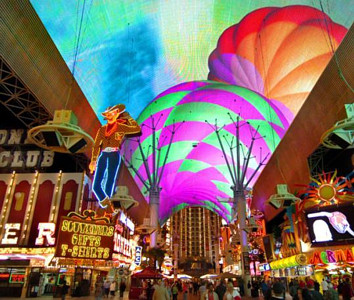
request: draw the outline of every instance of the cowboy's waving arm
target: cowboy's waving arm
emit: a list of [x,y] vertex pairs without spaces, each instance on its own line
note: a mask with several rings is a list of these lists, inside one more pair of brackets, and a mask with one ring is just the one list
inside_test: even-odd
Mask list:
[[132,134],[136,134],[141,132],[141,128],[136,121],[132,118],[128,112],[124,112],[120,118],[120,119],[125,120],[126,120],[126,123],[120,125],[122,129],[124,129],[125,134],[127,135]]

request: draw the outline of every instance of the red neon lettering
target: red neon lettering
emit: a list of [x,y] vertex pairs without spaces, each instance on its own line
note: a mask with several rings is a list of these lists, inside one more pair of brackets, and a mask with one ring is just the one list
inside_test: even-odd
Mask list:
[[339,262],[345,262],[346,260],[345,255],[344,257],[344,252],[341,250],[336,250],[335,253],[336,261]]
[[354,258],[351,250],[350,249],[346,249],[345,251],[346,259],[347,257],[347,262],[354,262]]
[[318,251],[314,252],[313,256],[310,261],[311,264],[316,265],[322,263],[321,257],[320,256],[320,252],[316,252]]

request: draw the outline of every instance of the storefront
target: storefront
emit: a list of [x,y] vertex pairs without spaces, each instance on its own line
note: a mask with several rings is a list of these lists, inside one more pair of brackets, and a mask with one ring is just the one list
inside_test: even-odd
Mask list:
[[[114,224],[110,224],[110,237],[105,231],[94,234],[90,232],[77,232],[60,241],[61,219],[71,213],[76,214],[76,223],[86,218],[85,212],[95,211],[98,205],[96,201],[87,201],[93,197],[91,190],[92,184],[90,177],[84,172],[71,171],[70,166],[66,166],[68,173],[57,170],[46,173],[45,169],[54,166],[62,166],[63,161],[51,151],[37,151],[22,152],[32,156],[25,161],[21,161],[22,157],[19,149],[29,149],[24,140],[27,135],[24,130],[11,130],[6,132],[6,136],[18,140],[18,144],[10,143],[6,149],[0,153],[5,158],[16,149],[16,160],[0,167],[0,196],[0,297],[20,297],[59,296],[64,279],[69,286],[69,294],[75,296],[92,294],[97,276],[106,277],[108,273],[113,274],[113,279],[117,278],[117,268],[124,268],[123,276],[128,276],[138,238],[133,239],[134,235],[135,224],[125,211],[114,218]],[[144,216],[148,206],[146,202],[139,202],[145,210],[130,209]],[[134,193],[140,192],[133,180],[128,180],[129,186]],[[127,173],[124,178],[119,180],[126,183]],[[43,173],[35,171],[39,166]],[[41,153],[35,156],[32,152]],[[139,194],[140,199],[145,199]],[[100,223],[100,228],[105,227]],[[107,237],[109,241],[105,244]]]
[[296,278],[299,280],[304,280],[305,278],[313,275],[313,269],[308,263],[308,259],[306,254],[297,254],[299,255],[294,255],[290,257],[273,261],[269,265],[270,269],[271,269],[268,273],[270,277],[275,278],[282,281],[288,290],[288,285],[291,279]]
[[[0,295],[4,297],[21,297],[23,287],[25,282],[26,276],[27,267],[30,262],[25,260],[16,262],[4,261],[0,261]],[[6,266],[2,265],[6,264]]]
[[[41,295],[40,285],[40,281],[43,280],[43,270],[49,263],[53,257],[55,249],[53,247],[43,248],[26,248],[13,247],[9,248],[0,248],[0,274],[0,295],[10,297],[31,297]],[[58,270],[54,269],[50,271],[55,274]]]
[[339,281],[346,277],[353,278],[354,266],[354,247],[342,246],[333,246],[331,247],[324,247],[313,249],[309,254],[309,263],[313,266],[314,270],[314,277],[318,282],[322,282],[323,279],[326,278],[330,279],[334,286],[337,286]]

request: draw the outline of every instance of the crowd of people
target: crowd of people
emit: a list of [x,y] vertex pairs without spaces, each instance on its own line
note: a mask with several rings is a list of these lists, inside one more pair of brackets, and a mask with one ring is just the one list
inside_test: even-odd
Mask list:
[[[329,277],[324,277],[322,282],[320,283],[310,278],[305,278],[304,280],[292,279],[288,284],[284,281],[275,278],[266,280],[264,279],[255,279],[247,283],[247,287],[251,290],[251,296],[255,298],[263,296],[264,300],[286,300],[286,292],[294,300],[353,300],[354,294],[351,278],[347,277],[341,279],[335,284],[332,283]],[[152,280],[144,281],[143,292],[138,299],[145,300],[177,300],[178,295],[182,296],[184,300],[190,299],[192,295],[201,300],[241,300],[244,295],[244,287],[236,280],[228,279],[228,280],[208,281],[197,280],[187,281],[178,280],[173,282],[166,279],[160,279],[156,281]],[[98,276],[95,286],[95,294],[96,300],[100,300],[103,298],[112,298],[119,295],[118,299],[123,298],[124,291],[126,290],[126,284],[123,280],[119,284],[114,280],[104,280]],[[65,299],[66,290],[65,289],[66,283],[63,287],[62,299]]]
[[212,281],[183,281],[179,280],[171,283],[169,280],[161,280],[161,279],[156,282],[148,281],[139,298],[142,300],[177,300],[178,295],[182,296],[184,300],[188,300],[189,296],[196,295],[199,299],[204,300],[241,300],[241,296],[231,279],[226,282],[223,280],[218,281],[215,285]]
[[[293,300],[337,300],[340,298],[344,300],[350,300],[354,295],[353,288],[349,277],[339,281],[338,285],[333,285],[328,277],[325,277],[321,283],[321,284],[310,278],[306,278],[303,280],[293,279],[289,282],[288,291]],[[258,284],[252,284],[252,289],[255,286],[259,286],[265,300],[285,299],[287,289],[283,281],[277,280],[269,280],[267,281],[263,280]]]
[[[266,280],[256,279],[247,283],[247,287],[251,290],[251,296],[255,298],[261,296],[266,300],[286,300],[286,293],[294,300],[351,300],[354,296],[353,289],[350,278],[346,278],[338,282],[338,285],[333,285],[329,278],[325,277],[321,283],[309,278],[303,280],[293,279],[288,283],[279,279],[270,279]],[[196,295],[199,300],[241,300],[244,295],[243,289],[236,280],[228,279],[230,280],[218,280],[217,282],[209,281],[183,281],[179,280],[174,282],[167,280],[149,281],[145,287],[140,299],[145,300],[177,300],[178,295],[184,300],[191,299],[190,295]]]
[[116,292],[119,297],[117,298],[123,298],[123,295],[126,288],[126,283],[123,281],[120,282],[119,287],[116,280],[108,280],[110,279],[103,280],[102,278],[98,277],[96,281],[95,288],[95,296],[96,300],[100,300],[103,298],[112,298],[116,296]]

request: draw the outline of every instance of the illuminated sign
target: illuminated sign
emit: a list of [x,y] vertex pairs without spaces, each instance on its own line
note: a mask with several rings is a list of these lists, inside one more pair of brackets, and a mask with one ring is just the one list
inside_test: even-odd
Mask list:
[[136,246],[135,249],[135,259],[134,263],[138,266],[140,266],[141,262],[142,251],[142,247],[140,246]]
[[110,224],[104,224],[90,221],[86,221],[71,219],[67,217],[62,217],[61,223],[59,229],[58,239],[55,256],[57,257],[91,259],[99,259],[110,260],[112,257],[114,230],[114,225]]
[[[53,237],[53,236],[55,232],[55,223],[39,223],[38,226],[38,236],[35,241],[36,246],[37,245],[45,245],[47,241],[47,245],[54,245],[55,243],[55,237]],[[15,245],[18,243],[19,233],[20,235],[21,224],[19,223],[9,223],[5,224],[5,229],[3,237],[1,241],[2,246],[3,245]]]
[[106,125],[102,126],[98,129],[92,150],[91,162],[89,168],[92,174],[95,170],[92,189],[101,207],[105,207],[107,199],[112,197],[115,189],[116,178],[120,165],[121,159],[121,155],[119,150],[126,135],[138,134],[141,132],[141,128],[133,118],[125,110],[125,104],[118,104],[113,106],[109,106],[102,114],[107,121]]
[[114,235],[114,244],[113,248],[114,252],[123,254],[124,255],[128,257],[132,257],[132,248],[130,240],[129,240],[125,238],[117,232],[115,232]]
[[15,274],[17,273],[11,273],[11,275],[9,281],[11,283],[24,283],[25,281],[25,273]]
[[18,238],[17,234],[20,229],[21,225],[20,223],[8,223],[6,224],[5,225],[5,232],[3,237],[1,241],[2,244],[7,244],[11,245],[13,244],[17,244]]
[[134,232],[135,226],[133,222],[121,211],[119,219],[120,223],[121,222],[125,225],[133,232]]
[[342,262],[354,262],[354,247],[351,249],[343,249],[335,250],[315,251],[310,259],[310,264],[316,265],[319,264],[337,263]]
[[54,152],[41,150],[37,146],[35,150],[21,151],[17,150],[16,146],[21,145],[30,145],[27,141],[27,131],[20,129],[12,129],[8,130],[2,129],[0,132],[0,144],[5,150],[0,152],[0,168],[8,167],[15,168],[21,168],[25,167],[29,168],[40,167],[49,167],[53,165],[54,157]]
[[272,261],[270,264],[271,269],[273,270],[289,268],[301,265],[306,265],[308,264],[308,260],[306,255],[304,254],[300,254],[292,256],[283,259]]
[[10,275],[10,273],[0,273],[0,282],[8,282]]
[[55,232],[55,224],[53,223],[39,223],[38,226],[39,233],[37,239],[36,237],[35,244],[38,245],[44,245],[44,242],[46,238],[48,244],[50,245],[54,245],[56,240],[53,236]]
[[354,243],[354,230],[353,232],[354,224],[354,206],[350,205],[341,206],[335,205],[333,206],[328,206],[324,207],[319,212],[318,208],[309,210],[305,213],[311,241],[313,245],[323,245],[347,243]]
[[268,264],[260,264],[259,267],[259,271],[261,272],[270,271],[271,267],[270,268],[270,264],[266,263]]

